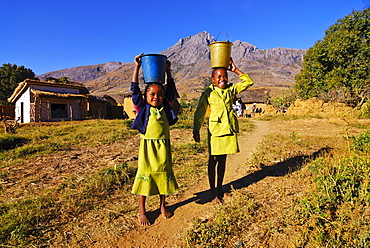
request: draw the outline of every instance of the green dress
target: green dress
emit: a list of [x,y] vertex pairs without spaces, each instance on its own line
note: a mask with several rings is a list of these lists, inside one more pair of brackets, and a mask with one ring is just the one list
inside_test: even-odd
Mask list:
[[172,163],[170,139],[169,124],[163,107],[159,109],[154,107],[150,107],[150,113],[147,127],[145,135],[141,134],[137,173],[133,184],[132,193],[147,196],[160,194],[165,195],[178,191],[178,187],[172,168]]

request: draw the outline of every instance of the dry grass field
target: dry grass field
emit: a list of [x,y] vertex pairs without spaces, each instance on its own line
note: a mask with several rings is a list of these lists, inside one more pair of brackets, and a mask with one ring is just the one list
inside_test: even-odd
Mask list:
[[208,198],[206,134],[204,129],[201,143],[192,142],[191,117],[185,113],[180,122],[171,129],[174,169],[181,191],[168,197],[168,205],[175,216],[166,220],[161,217],[158,210],[158,197],[148,197],[148,215],[152,225],[148,227],[140,227],[137,222],[137,198],[129,192],[136,168],[139,139],[137,132],[129,129],[131,120],[92,120],[34,125],[24,125],[13,135],[0,133],[0,246],[7,247],[363,247],[370,242],[369,132],[370,120],[346,117],[309,117],[282,115],[267,115],[253,119],[240,118],[242,130],[239,138],[241,153],[228,156],[224,190],[229,193],[222,205],[212,205]]

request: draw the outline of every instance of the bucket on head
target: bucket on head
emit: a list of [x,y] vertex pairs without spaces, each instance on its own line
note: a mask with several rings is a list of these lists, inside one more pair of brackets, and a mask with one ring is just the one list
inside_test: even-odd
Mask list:
[[159,54],[148,54],[141,56],[142,68],[142,69],[144,81],[146,83],[158,82],[163,84],[165,81],[166,62],[167,58],[165,55]]
[[228,41],[216,41],[209,44],[210,50],[211,68],[221,67],[226,68],[230,67],[229,66],[230,59],[231,55],[231,47],[234,44]]

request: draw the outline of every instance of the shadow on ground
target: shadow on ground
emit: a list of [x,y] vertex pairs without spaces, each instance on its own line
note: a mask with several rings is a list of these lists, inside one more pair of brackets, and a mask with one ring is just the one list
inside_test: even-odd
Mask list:
[[[324,147],[309,155],[301,156],[297,156],[278,163],[274,165],[264,167],[260,170],[250,174],[231,182],[224,185],[222,190],[226,193],[231,193],[231,188],[236,189],[241,189],[247,187],[252,184],[257,182],[269,176],[279,177],[298,170],[302,168],[307,161],[313,160],[332,150],[328,147]],[[201,204],[205,204],[211,202],[210,194],[209,190],[194,193],[195,196],[185,200],[172,205],[168,207],[171,212],[175,213],[176,209],[189,203],[194,202]],[[154,211],[149,214],[150,220],[154,222],[159,215],[159,211]]]

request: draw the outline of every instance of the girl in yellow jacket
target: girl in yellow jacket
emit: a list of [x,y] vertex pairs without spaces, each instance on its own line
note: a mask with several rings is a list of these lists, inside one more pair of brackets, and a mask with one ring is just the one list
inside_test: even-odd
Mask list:
[[[223,198],[222,185],[225,171],[226,155],[239,152],[237,137],[239,131],[238,122],[235,112],[232,107],[234,96],[252,86],[253,82],[247,73],[246,75],[237,68],[231,58],[229,68],[214,68],[212,72],[212,80],[213,84],[206,88],[200,97],[198,105],[194,115],[194,120],[193,137],[196,142],[200,142],[200,136],[199,131],[203,123],[207,108],[210,107],[210,114],[208,126],[208,148],[209,152],[208,169],[208,175],[211,193],[212,201],[217,203],[221,203]],[[227,69],[237,74],[242,81],[235,84],[228,84],[228,76]],[[217,188],[216,185],[216,166],[217,168]]]

